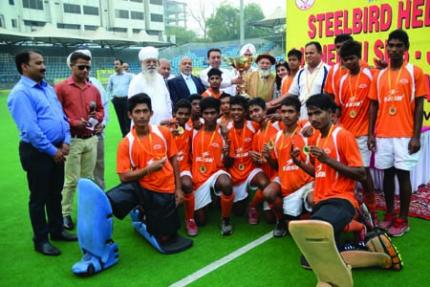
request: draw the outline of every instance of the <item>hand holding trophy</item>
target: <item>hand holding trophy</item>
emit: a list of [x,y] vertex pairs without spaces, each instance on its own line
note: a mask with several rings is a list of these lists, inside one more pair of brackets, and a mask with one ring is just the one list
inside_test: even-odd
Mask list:
[[243,76],[244,72],[248,70],[251,66],[253,61],[252,57],[242,56],[238,57],[234,57],[236,58],[229,57],[225,58],[225,61],[238,71],[239,75],[238,79],[240,83],[239,85],[238,83],[238,94],[242,96],[248,97],[245,90],[245,86]]

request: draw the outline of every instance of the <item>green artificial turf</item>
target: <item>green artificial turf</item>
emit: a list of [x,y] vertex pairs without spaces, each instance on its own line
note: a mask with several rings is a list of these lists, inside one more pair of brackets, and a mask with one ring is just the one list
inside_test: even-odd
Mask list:
[[[187,276],[271,231],[272,227],[263,222],[255,226],[248,225],[245,218],[233,217],[234,233],[231,237],[221,237],[219,230],[219,212],[215,210],[211,211],[208,225],[200,229],[200,234],[195,238],[193,247],[185,252],[173,255],[160,255],[132,230],[129,217],[121,221],[114,219],[114,240],[119,246],[121,262],[109,270],[90,278],[78,278],[72,274],[71,267],[81,256],[77,243],[54,243],[63,251],[60,257],[47,257],[34,252],[31,239],[32,235],[28,214],[28,194],[25,174],[21,168],[18,156],[18,132],[7,111],[6,98],[7,92],[0,91],[0,130],[1,138],[0,191],[2,196],[0,202],[0,286],[122,286],[126,287],[139,286],[167,286]],[[312,272],[304,270],[299,266],[299,252],[291,238],[287,237],[282,239],[271,239],[247,253],[193,283],[192,286],[315,286],[316,281]],[[411,231],[402,238],[394,240],[402,254],[406,267],[400,272],[387,271],[375,269],[354,270],[353,275],[356,286],[424,286],[428,281],[426,271],[428,267],[426,260],[428,238],[430,222],[418,219],[410,219]],[[115,161],[116,147],[120,139],[120,133],[115,114],[111,106],[105,142],[106,186],[110,188],[119,183],[115,170]]]

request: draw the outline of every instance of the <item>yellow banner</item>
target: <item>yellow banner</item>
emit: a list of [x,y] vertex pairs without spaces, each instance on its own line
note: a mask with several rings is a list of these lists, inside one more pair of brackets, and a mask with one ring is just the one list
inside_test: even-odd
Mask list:
[[[407,56],[408,61],[421,67],[426,73],[430,75],[430,0],[355,0],[351,1],[345,0],[340,1],[324,0],[287,0],[287,29],[286,43],[287,51],[295,47],[303,51],[306,43],[310,41],[319,41],[323,47],[323,60],[331,66],[337,62],[334,41],[336,35],[344,33],[351,34],[355,40],[362,42],[363,46],[363,59],[372,65],[375,58],[388,59],[385,47],[389,32],[399,28],[404,29],[409,34],[410,46]],[[424,126],[430,129],[430,103],[425,101]]]

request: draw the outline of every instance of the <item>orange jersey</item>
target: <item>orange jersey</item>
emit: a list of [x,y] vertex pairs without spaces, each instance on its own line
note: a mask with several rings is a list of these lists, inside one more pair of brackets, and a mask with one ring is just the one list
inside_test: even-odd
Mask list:
[[221,99],[220,98],[222,91],[220,90],[217,92],[216,92],[211,88],[209,88],[200,95],[203,97],[213,97],[217,99]]
[[378,114],[376,123],[375,134],[377,137],[390,138],[400,138],[402,137],[409,138],[413,136],[413,131],[415,104],[415,97],[425,97],[428,93],[424,78],[423,71],[418,67],[411,64],[406,64],[399,70],[393,71],[389,68],[382,70],[373,82],[371,91],[368,97],[372,100],[378,101]]
[[[261,129],[256,132],[253,138],[252,149],[252,150],[261,154],[263,150],[265,144],[270,142],[274,143],[275,141],[275,137],[277,133],[280,129],[279,122],[271,123],[269,122],[264,130]],[[271,179],[276,176],[277,173],[275,169],[274,169],[266,162],[264,162],[261,166],[262,169],[268,178]]]
[[344,75],[348,73],[348,69],[344,67],[339,63],[338,63],[331,67],[331,68],[328,73],[326,83],[324,88],[325,92],[329,94],[336,95],[338,91],[338,88],[340,80]]
[[288,92],[291,85],[294,79],[294,77],[287,75],[282,79],[281,86],[281,92],[280,96],[285,96]]
[[233,123],[233,121],[231,117],[231,116],[227,118],[227,117],[224,116],[226,115],[220,115],[222,116],[217,119],[217,124],[225,126],[228,128],[231,128]]
[[190,125],[186,124],[184,130],[183,134],[175,136],[174,137],[178,152],[177,157],[180,172],[185,171],[191,171],[191,159],[190,155],[191,151],[191,141],[193,132],[193,128]]
[[341,78],[339,86],[339,91],[335,96],[336,104],[341,107],[341,115],[339,119],[340,124],[349,131],[356,137],[364,136],[368,134],[368,114],[370,103],[368,96],[372,85],[373,77],[371,70],[368,68],[362,68],[358,75],[351,75],[349,72]]
[[[354,194],[356,183],[355,181],[341,174],[326,164],[320,162],[315,158],[315,176],[314,203],[316,204],[322,200],[325,200],[331,198],[342,198],[348,200],[356,209],[358,206],[358,202]],[[355,137],[347,130],[338,126],[332,126],[328,136],[324,138],[319,137],[316,145],[324,150],[329,157],[350,167],[362,167],[363,164],[361,156]]]
[[230,157],[234,159],[233,166],[228,169],[228,171],[232,177],[233,184],[237,184],[243,182],[247,178],[249,174],[255,167],[249,153],[252,149],[252,143],[254,134],[257,132],[257,127],[258,125],[250,121],[246,120],[242,129],[237,129],[233,127],[229,130],[228,137],[230,144]]
[[[150,130],[149,134],[142,137],[137,137],[134,126],[129,134],[120,141],[117,153],[117,173],[119,174],[128,172],[132,170],[144,168],[149,165],[152,161],[161,159],[165,157],[170,158],[177,155],[177,150],[175,142],[171,133],[167,127],[159,126],[150,126]],[[164,193],[174,193],[175,187],[175,181],[173,167],[168,159],[161,169],[151,173],[139,179],[139,184],[144,188],[152,191]]]
[[223,161],[222,150],[225,143],[220,131],[218,127],[213,131],[205,131],[203,128],[198,131],[194,131],[192,142],[192,171],[194,188],[197,189],[201,185],[213,174],[219,170],[224,168]]
[[273,153],[278,162],[278,174],[280,181],[282,197],[284,197],[296,191],[309,182],[313,181],[313,178],[296,165],[291,158],[290,153],[292,144],[301,150],[299,158],[303,161],[309,162],[309,158],[304,152],[304,147],[308,145],[308,139],[300,135],[300,127],[297,127],[297,131],[294,132],[293,135],[286,135],[284,131],[278,131],[275,137],[275,145]]

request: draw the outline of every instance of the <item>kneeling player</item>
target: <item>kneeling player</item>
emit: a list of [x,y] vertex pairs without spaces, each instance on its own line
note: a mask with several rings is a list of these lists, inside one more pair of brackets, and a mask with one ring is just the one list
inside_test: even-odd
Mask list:
[[281,237],[286,235],[286,221],[297,219],[301,215],[304,204],[304,197],[313,189],[313,178],[297,166],[293,161],[290,155],[290,152],[293,146],[299,150],[299,158],[305,162],[309,162],[309,157],[303,151],[304,147],[308,145],[308,139],[302,136],[300,132],[300,127],[297,123],[299,119],[301,103],[296,97],[288,97],[281,102],[280,111],[284,125],[284,130],[280,131],[276,134],[274,148],[270,150],[270,146],[266,145],[263,153],[270,165],[278,171],[278,177],[264,189],[264,197],[271,205],[277,219],[277,223],[273,232],[275,237]]
[[215,194],[221,197],[221,215],[222,219],[221,228],[222,235],[230,235],[232,232],[232,226],[230,220],[230,215],[234,197],[232,187],[230,176],[223,168],[225,159],[229,150],[229,146],[216,122],[219,115],[220,101],[212,97],[208,97],[201,100],[200,104],[200,108],[204,121],[204,125],[199,131],[195,131],[192,140],[192,170],[195,201],[196,219],[199,224],[203,224],[206,222],[205,207],[212,201],[211,196],[211,190],[214,190]]
[[233,185],[233,189],[235,196],[235,210],[239,215],[244,213],[245,208],[244,201],[248,196],[248,188],[257,186],[258,190],[255,197],[259,202],[252,201],[249,210],[249,223],[254,224],[258,223],[258,218],[255,207],[263,202],[262,196],[258,196],[267,185],[269,181],[261,168],[255,167],[250,154],[252,147],[253,136],[257,131],[257,125],[251,121],[246,120],[246,116],[248,112],[248,106],[247,99],[241,96],[236,96],[231,98],[231,113],[233,120],[233,126],[228,133],[228,138],[230,143],[230,152],[225,162],[229,172],[232,177]]

